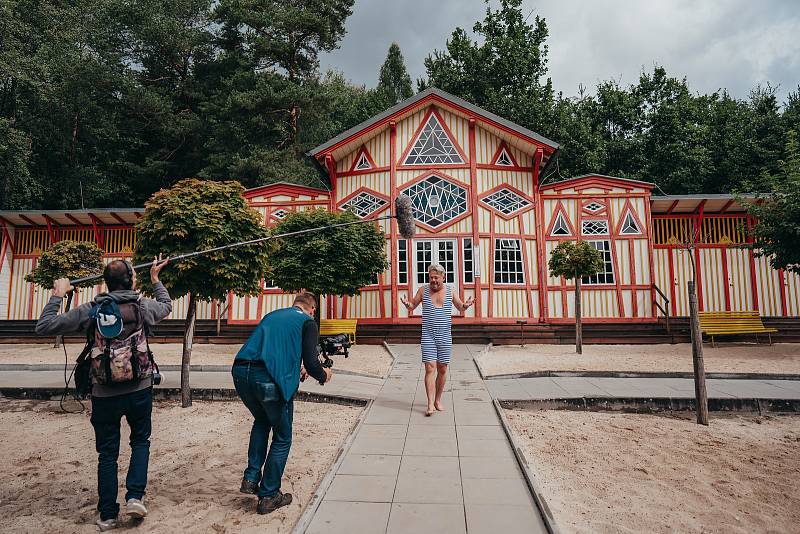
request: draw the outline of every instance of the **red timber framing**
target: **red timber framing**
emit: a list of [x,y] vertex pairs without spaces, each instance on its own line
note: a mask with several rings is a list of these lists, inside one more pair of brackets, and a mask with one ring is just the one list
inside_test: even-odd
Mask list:
[[[605,317],[586,317],[589,322],[653,322],[657,320],[654,312],[655,306],[648,307],[650,317],[640,317],[639,294],[645,292],[653,300],[652,240],[649,223],[650,194],[654,184],[633,180],[595,175],[588,175],[540,187],[537,206],[542,213],[548,200],[553,205],[551,218],[541,241],[540,261],[543,265],[541,291],[546,297],[554,290],[560,293],[562,312],[560,316],[548,309],[541,312],[546,321],[555,323],[568,321],[568,301],[573,298],[574,283],[561,278],[555,286],[547,284],[547,242],[576,241],[608,241],[614,279],[613,283],[582,284],[583,291],[596,291],[613,292],[613,300],[606,302],[608,306],[616,305],[604,313]],[[583,221],[596,221],[605,223],[608,231],[591,234],[583,234]],[[636,239],[649,250],[649,265],[638,265],[635,253]],[[628,213],[632,214],[640,233],[623,234],[622,230]],[[552,235],[559,216],[563,218],[570,235]],[[626,264],[622,264],[618,248],[621,241],[628,256]],[[637,283],[637,272],[642,273],[643,268],[650,282]],[[625,291],[630,292],[630,306],[625,306]],[[636,205],[643,206],[644,212],[639,214],[633,202],[638,199]],[[601,205],[596,209],[587,209],[593,202]],[[628,271],[628,281],[623,281],[624,270]],[[572,203],[573,209],[566,209],[566,202]],[[614,206],[620,203],[623,207],[618,211]]]
[[[749,284],[750,311],[760,311],[759,279],[753,250],[749,248],[745,253],[746,269],[737,266],[735,274],[730,269],[732,252],[753,243],[749,232],[755,221],[746,213],[728,211],[733,202],[729,201],[715,213],[706,212],[707,201],[702,200],[692,212],[674,212],[675,202],[666,213],[651,215],[652,220],[649,226],[653,228],[654,236],[651,242],[654,250],[666,250],[670,283],[670,297],[672,301],[672,314],[679,315],[677,291],[685,292],[685,288],[676,288],[679,279],[675,262],[675,251],[686,249],[681,237],[682,228],[690,224],[696,242],[694,258],[695,262],[695,273],[685,273],[693,276],[697,287],[699,311],[713,310],[714,306],[705,301],[706,287],[713,286],[714,281],[706,279],[703,251],[719,250],[718,272],[720,280],[716,281],[723,298],[725,312],[733,309],[733,292],[739,290],[743,296],[746,292],[736,284]],[[786,296],[783,272],[778,271],[779,307],[783,316],[787,316]],[[714,262],[705,258],[706,270],[714,268]],[[724,228],[733,231],[719,230],[714,228]],[[721,241],[718,234],[725,234]]]
[[[477,192],[478,188],[476,134],[475,130],[477,121],[473,116],[469,120],[469,151],[470,173],[470,195],[471,203],[474,208],[475,212],[472,217],[471,221],[473,253],[473,262],[474,314],[476,319],[483,317],[482,308],[482,289],[481,278],[482,272],[474,267],[479,265],[481,258],[475,252],[476,250],[480,251],[480,242],[479,227],[477,213]],[[488,250],[483,252],[488,255]],[[463,239],[460,241],[463,246]]]

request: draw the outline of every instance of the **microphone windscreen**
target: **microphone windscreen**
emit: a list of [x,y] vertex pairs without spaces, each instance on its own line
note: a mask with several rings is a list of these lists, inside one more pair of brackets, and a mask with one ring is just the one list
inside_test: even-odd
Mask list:
[[415,225],[413,213],[412,202],[409,196],[401,193],[395,200],[395,216],[398,222],[398,227],[400,235],[405,239],[412,239],[415,234]]

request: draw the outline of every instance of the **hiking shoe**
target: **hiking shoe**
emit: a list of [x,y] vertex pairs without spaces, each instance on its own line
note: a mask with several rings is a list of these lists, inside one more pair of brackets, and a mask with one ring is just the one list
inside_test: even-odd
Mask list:
[[96,524],[98,527],[99,531],[103,532],[118,528],[117,527],[118,525],[116,517],[111,519],[105,519],[107,520],[97,519]]
[[242,493],[251,494],[257,494],[260,483],[251,481],[245,478],[243,478],[241,483],[240,490],[238,490]]
[[127,500],[126,507],[126,514],[133,518],[144,518],[148,513],[147,509],[141,499],[131,499]]
[[292,502],[292,495],[288,493],[283,493],[279,491],[274,497],[263,497],[259,498],[257,508],[257,513],[262,515],[271,513],[281,507],[288,505]]

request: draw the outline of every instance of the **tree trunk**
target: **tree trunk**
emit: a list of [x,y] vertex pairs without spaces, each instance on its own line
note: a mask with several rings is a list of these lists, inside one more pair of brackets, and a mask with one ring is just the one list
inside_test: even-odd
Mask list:
[[695,281],[687,281],[688,289],[690,309],[690,325],[692,345],[695,389],[697,412],[697,424],[708,425],[708,406],[703,356],[702,335],[700,330],[697,299]]
[[181,406],[185,408],[192,406],[191,392],[189,380],[189,376],[193,337],[195,328],[196,316],[196,302],[194,294],[190,293],[184,334],[181,370]]
[[216,323],[216,336],[219,337],[221,333],[221,321],[222,305],[220,301],[216,301],[217,314]]
[[581,288],[581,279],[576,276],[575,289],[575,301],[576,335],[576,354],[582,354],[582,331]]
[[319,294],[315,294],[316,304],[316,308],[314,316],[314,319],[317,324],[318,328],[320,326],[321,322],[321,297]]

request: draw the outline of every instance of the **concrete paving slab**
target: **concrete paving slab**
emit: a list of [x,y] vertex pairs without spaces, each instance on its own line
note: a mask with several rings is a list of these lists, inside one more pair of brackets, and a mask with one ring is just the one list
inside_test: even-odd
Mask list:
[[456,429],[454,425],[428,425],[416,424],[416,421],[412,421],[407,430],[407,438],[450,438],[455,439],[456,435]]
[[388,438],[405,439],[407,432],[407,427],[404,425],[386,425],[362,424],[359,434],[360,437],[371,437]]
[[427,504],[393,503],[391,509],[386,534],[466,534],[464,507],[462,504]]
[[397,481],[393,502],[398,503],[463,504],[461,481],[460,475],[452,478],[424,477],[400,474]]
[[468,509],[472,505],[489,505],[496,504],[535,507],[527,486],[522,477],[517,478],[503,478],[491,479],[463,478],[462,483],[465,505]]
[[416,456],[403,456],[400,466],[399,476],[426,478],[457,479],[461,478],[460,466],[458,457],[438,457]]
[[466,508],[467,529],[470,534],[544,534],[548,532],[538,512],[529,506],[481,505],[471,505]]
[[481,457],[504,458],[513,458],[513,452],[506,439],[458,439],[459,454],[463,457],[471,457],[476,456]]
[[361,454],[380,455],[402,455],[405,442],[405,438],[368,437],[359,435],[354,439],[349,453]]
[[332,501],[382,502],[387,503],[392,502],[396,481],[396,476],[367,476],[336,474],[325,496],[325,500]]
[[346,502],[325,500],[319,506],[305,534],[352,534],[356,532],[360,534],[385,534],[391,508],[391,503]]
[[462,479],[473,478],[521,478],[522,474],[517,464],[516,460],[513,456],[503,457],[493,457],[479,456],[467,457],[463,456],[459,458]]
[[399,471],[401,456],[383,455],[376,455],[354,454],[352,453],[345,456],[337,472],[338,474],[353,475],[397,476]]
[[453,438],[407,438],[403,452],[403,456],[458,456],[458,450],[457,441],[454,436]]
[[480,439],[507,439],[501,426],[497,425],[475,425],[471,426],[463,425],[458,427],[457,432],[457,438],[460,440],[467,439],[471,439],[475,440]]

